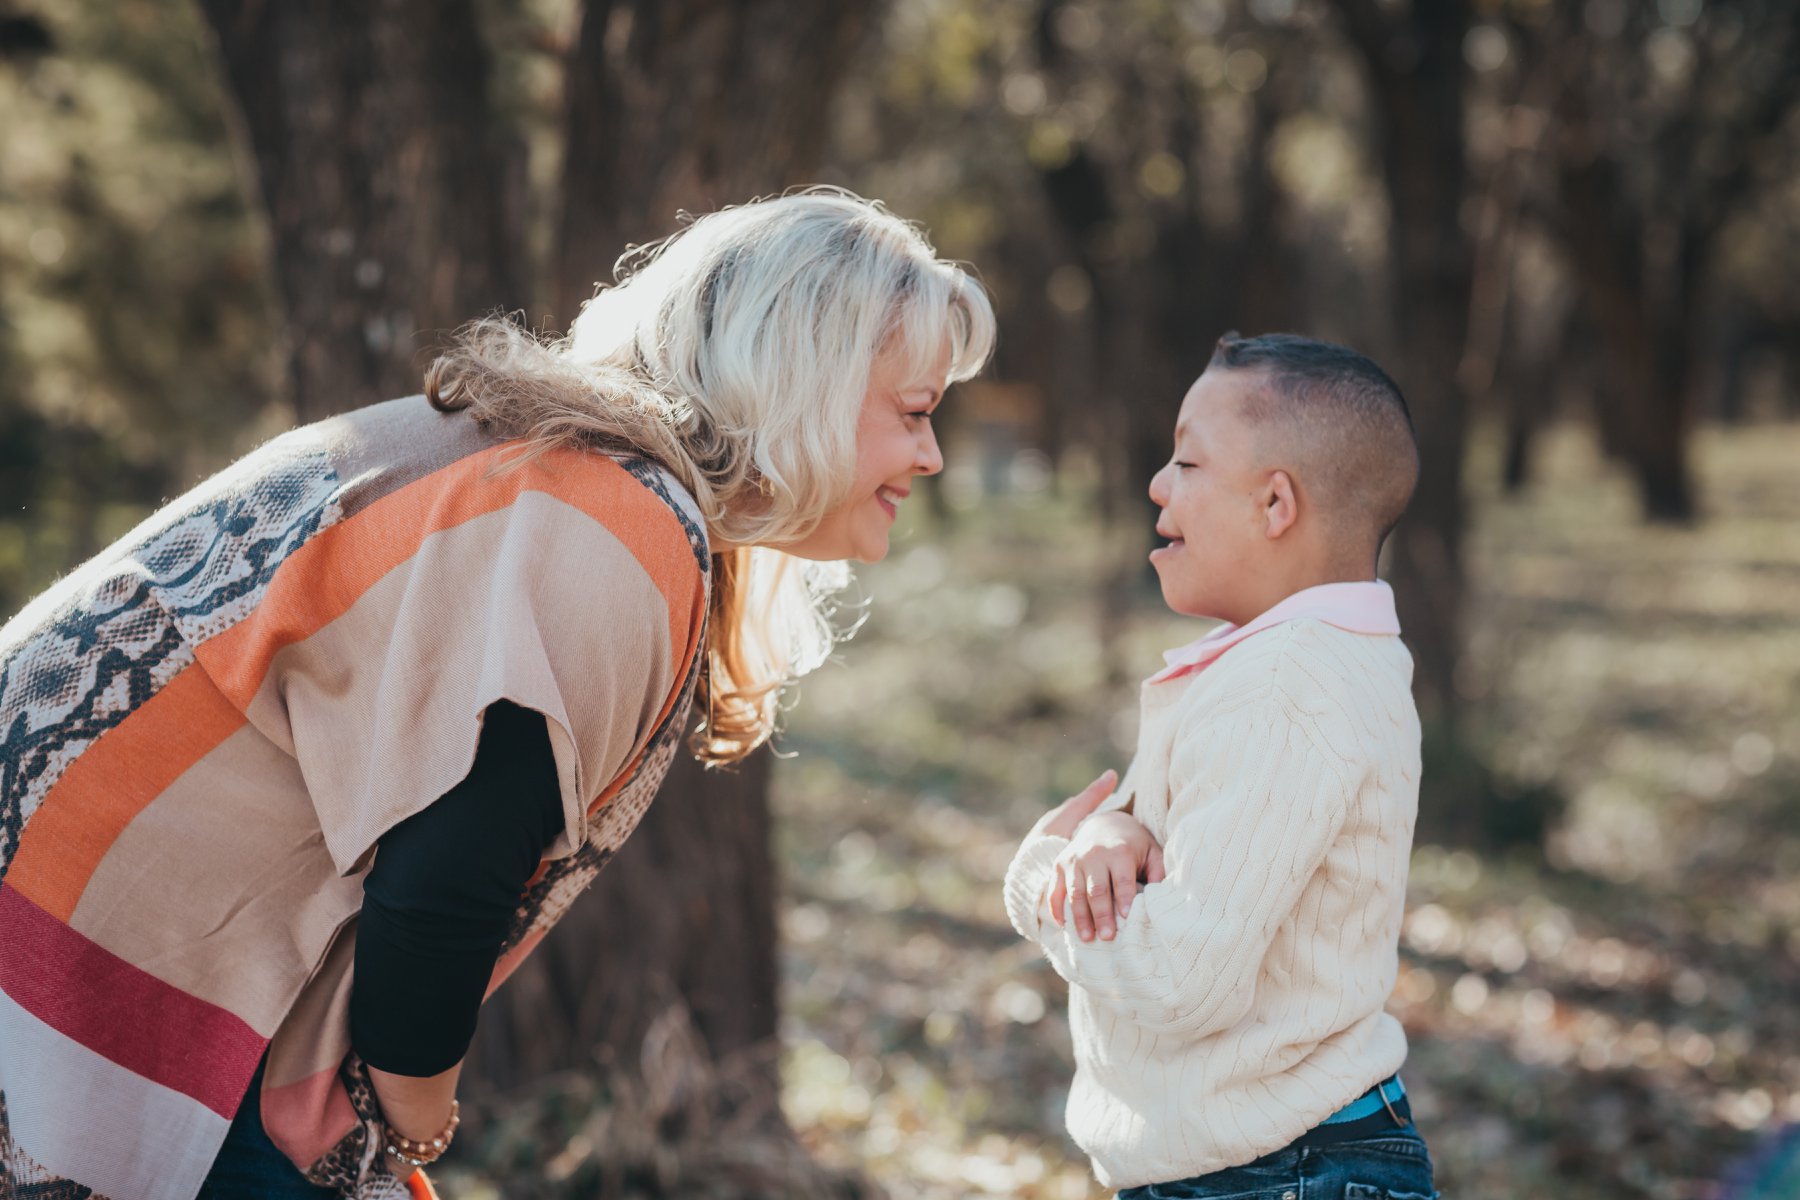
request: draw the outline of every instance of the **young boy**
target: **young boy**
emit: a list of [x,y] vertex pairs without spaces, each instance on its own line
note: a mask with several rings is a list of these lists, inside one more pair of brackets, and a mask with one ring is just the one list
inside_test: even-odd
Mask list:
[[1111,772],[1043,818],[1021,846],[1004,884],[1010,918],[1070,984],[1070,1021],[1078,1066],[1065,1115],[1101,1182],[1127,1200],[1173,1197],[1430,1198],[1432,1165],[1395,1074],[1407,1052],[1402,1028],[1383,1008],[1393,986],[1419,775],[1419,727],[1391,591],[1375,578],[1376,554],[1413,494],[1419,463],[1409,412],[1393,380],[1363,355],[1292,334],[1245,338],[1229,333],[1181,405],[1174,458],[1149,485],[1165,544],[1150,555],[1170,608],[1226,624],[1167,657],[1168,666],[1144,684],[1138,753],[1116,793]]

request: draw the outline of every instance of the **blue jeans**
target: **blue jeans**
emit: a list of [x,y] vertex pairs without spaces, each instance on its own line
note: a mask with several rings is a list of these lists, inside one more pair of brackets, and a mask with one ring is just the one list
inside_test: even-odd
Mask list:
[[260,1121],[260,1094],[264,1066],[260,1064],[230,1126],[225,1141],[196,1200],[330,1200],[338,1195],[336,1190],[311,1184],[269,1137]]
[[1284,1149],[1245,1165],[1200,1177],[1123,1189],[1117,1200],[1367,1200],[1435,1200],[1432,1164],[1424,1141],[1411,1124],[1382,1133],[1326,1145]]

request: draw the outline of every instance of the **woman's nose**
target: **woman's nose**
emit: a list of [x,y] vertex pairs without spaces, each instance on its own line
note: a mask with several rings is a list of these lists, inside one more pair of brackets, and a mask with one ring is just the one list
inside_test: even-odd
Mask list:
[[935,431],[928,425],[924,430],[920,441],[919,452],[915,467],[916,474],[935,475],[943,470],[944,461]]

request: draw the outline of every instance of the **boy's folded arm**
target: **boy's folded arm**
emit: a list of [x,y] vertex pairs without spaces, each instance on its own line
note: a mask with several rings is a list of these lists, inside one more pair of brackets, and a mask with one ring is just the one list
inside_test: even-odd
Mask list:
[[1041,923],[1039,900],[1048,889],[1055,861],[1083,820],[1116,798],[1117,773],[1109,768],[1080,792],[1044,814],[1026,837],[1008,870],[1003,891],[1010,918],[1018,932],[1029,940],[1038,941]]
[[1024,840],[1007,870],[1003,890],[1007,911],[1016,931],[1029,940],[1041,943],[1043,932],[1041,926],[1041,910],[1044,893],[1049,887],[1056,858],[1069,845],[1069,838],[1035,832]]
[[1034,935],[1058,973],[1103,1005],[1145,1029],[1203,1035],[1231,1027],[1247,1013],[1257,975],[1280,926],[1290,917],[1344,825],[1351,797],[1350,764],[1333,754],[1278,705],[1260,707],[1252,722],[1233,722],[1233,741],[1206,739],[1220,753],[1204,761],[1173,798],[1164,882],[1146,886],[1111,940],[1082,941],[1072,927],[1043,922]]

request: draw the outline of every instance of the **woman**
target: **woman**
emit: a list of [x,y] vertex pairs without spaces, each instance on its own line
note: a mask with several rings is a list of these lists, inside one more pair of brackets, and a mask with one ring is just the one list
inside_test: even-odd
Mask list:
[[634,828],[662,777],[698,694],[697,754],[713,763],[739,760],[770,736],[782,686],[819,662],[832,639],[820,611],[822,574],[793,564],[879,559],[911,479],[942,467],[929,419],[946,383],[976,372],[993,344],[993,316],[982,291],[904,222],[849,193],[818,189],[715,213],[626,264],[553,347],[495,320],[477,324],[429,371],[426,395],[379,405],[285,434],[173,503],[33,603],[0,633],[0,1191],[67,1180],[113,1197],[392,1195],[455,1134],[454,1085],[482,995],[510,972]]

